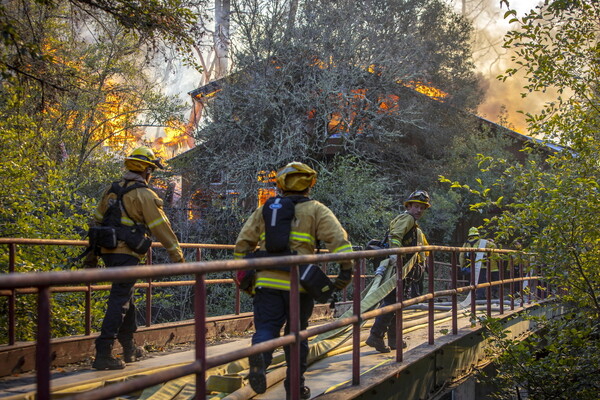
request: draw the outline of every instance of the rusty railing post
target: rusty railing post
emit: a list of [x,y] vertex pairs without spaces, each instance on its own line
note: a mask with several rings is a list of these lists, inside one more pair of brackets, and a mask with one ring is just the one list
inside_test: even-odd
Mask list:
[[509,274],[511,282],[510,281],[510,286],[509,292],[510,290],[510,311],[514,310],[515,285],[514,278],[515,280],[514,267],[514,258],[512,254],[509,254]]
[[[476,285],[475,278],[475,252],[471,251],[470,254],[470,279],[471,285]],[[476,293],[477,289],[473,288],[471,290],[471,312],[474,319],[476,318]]]
[[486,254],[487,254],[487,258],[486,263],[487,263],[486,274],[486,278],[488,285],[486,288],[486,310],[488,318],[491,317],[491,310],[492,290],[492,286],[490,285],[492,281],[491,266],[492,268],[491,255],[492,253],[488,251]]
[[[234,298],[234,314],[238,316],[241,312],[241,291],[239,287],[235,282],[234,284],[235,291]],[[197,249],[197,261],[201,261],[201,249]],[[235,278],[236,271],[233,272]]]
[[[15,288],[11,289],[11,293],[8,297],[8,344],[13,346],[16,342],[16,310],[15,312],[16,304],[16,293]],[[11,243],[8,245],[9,249],[9,273],[15,273],[16,251],[16,243]]]
[[[147,283],[148,281],[148,286],[146,289],[146,306],[145,313],[146,323],[146,327],[151,327],[152,309],[152,279],[148,277]],[[146,265],[152,265],[152,246],[148,250],[146,258]]]
[[452,331],[453,335],[456,335],[458,331],[458,309],[457,294],[456,290],[458,285],[457,273],[457,254],[454,250],[451,254],[451,287],[454,291],[451,298],[452,308]]
[[[500,315],[504,315],[504,283],[503,283],[499,285],[499,311]],[[504,260],[500,259],[498,262],[499,274],[499,280],[503,282],[504,278]]]
[[[524,285],[526,281],[523,281],[522,279],[520,286],[520,307],[523,307],[524,305]],[[523,278],[523,270],[524,272],[523,264],[522,260],[519,260],[519,277]],[[529,281],[527,281],[527,282],[529,286]]]
[[51,334],[50,323],[50,290],[48,286],[38,287],[38,302],[37,307],[38,319],[37,323],[36,352],[37,388],[37,398],[41,400],[50,400],[50,367],[51,357],[50,338]]
[[85,293],[85,335],[90,335],[91,333],[91,309],[92,291],[92,287],[91,283],[87,283],[87,289]]
[[356,386],[360,384],[360,347],[361,337],[360,333],[362,320],[361,319],[361,300],[360,296],[362,279],[360,273],[363,269],[366,259],[362,258],[357,262],[355,261],[353,274],[353,313],[357,318],[357,322],[353,324],[352,331],[352,385]]
[[[435,298],[428,299],[428,344],[433,346],[434,342],[434,329],[435,315],[434,317]],[[435,292],[434,281],[434,252],[430,250],[430,253],[427,259],[428,269],[428,288],[429,294],[433,294]]]
[[206,294],[205,275],[202,273],[196,274],[194,300],[195,335],[195,351],[196,361],[200,363],[201,368],[199,372],[196,373],[196,400],[205,399],[206,395],[206,320]]
[[[400,363],[403,359],[403,307],[395,311],[396,317],[396,361]],[[403,254],[397,254],[396,269],[397,280],[396,285],[396,302],[401,304],[404,300],[404,284],[402,274],[403,272],[404,258]]]
[[291,400],[299,400],[300,386],[300,337],[299,339],[300,325],[299,321],[300,317],[299,268],[298,264],[290,266],[290,280],[289,305],[290,309],[289,313],[290,317],[287,323],[289,327],[289,332],[295,336],[295,341],[290,346],[289,350],[290,358],[288,366],[290,369],[290,377],[289,388],[291,396]]

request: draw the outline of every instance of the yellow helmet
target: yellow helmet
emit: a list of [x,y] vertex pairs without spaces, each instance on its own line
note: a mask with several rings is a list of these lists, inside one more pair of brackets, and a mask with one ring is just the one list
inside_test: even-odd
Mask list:
[[156,157],[153,151],[147,147],[143,146],[135,149],[133,151],[127,158],[126,156],[124,163],[127,169],[131,171],[138,172],[144,171],[147,167],[160,168],[164,168],[160,161],[160,159]]
[[410,195],[405,201],[403,206],[408,207],[408,204],[412,202],[421,203],[427,205],[427,209],[431,206],[430,201],[430,197],[428,193],[426,191],[422,190],[417,190],[410,194]]
[[471,227],[468,232],[468,235],[469,237],[474,236],[479,236],[479,233],[478,228],[474,227]]
[[291,162],[277,172],[276,179],[277,186],[284,191],[303,191],[312,186],[316,183],[317,172],[305,164],[298,162]]

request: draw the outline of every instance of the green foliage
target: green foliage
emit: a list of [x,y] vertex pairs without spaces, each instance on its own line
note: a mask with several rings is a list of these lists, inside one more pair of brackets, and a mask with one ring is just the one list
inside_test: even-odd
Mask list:
[[[48,239],[80,239],[84,237],[96,201],[105,185],[120,176],[122,168],[118,153],[128,151],[126,143],[141,138],[141,126],[159,126],[183,116],[181,104],[160,94],[156,78],[150,75],[150,66],[159,44],[169,42],[180,50],[191,40],[185,34],[196,21],[191,9],[202,2],[161,1],[141,2],[62,2],[25,0],[4,2],[0,8],[0,26],[4,39],[0,44],[0,70],[3,78],[0,90],[0,153],[0,236]],[[62,248],[58,246],[17,246],[16,272],[44,271],[74,268],[68,260],[82,251],[77,248]],[[81,294],[57,294],[52,296],[54,335],[83,333],[83,319],[72,305],[81,303]],[[18,296],[17,340],[32,339],[34,326],[30,315],[35,312],[35,297]],[[2,298],[0,304],[0,341],[6,341],[7,299]],[[4,245],[0,252],[0,272],[8,272],[8,253]],[[93,312],[96,319],[104,302],[95,302]]]
[[385,178],[381,177],[375,167],[354,157],[346,157],[338,156],[327,169],[322,170],[318,176],[317,183],[310,196],[322,202],[332,210],[348,233],[354,245],[364,247],[369,240],[374,238],[382,239],[391,220],[395,215],[394,211],[397,207],[387,192],[387,183]]
[[[484,220],[498,211],[497,206],[502,206],[502,198],[509,195],[513,190],[511,180],[499,184],[498,179],[503,175],[506,165],[517,165],[519,158],[536,160],[543,153],[543,149],[537,153],[523,151],[515,156],[514,151],[523,145],[511,138],[505,128],[497,127],[495,132],[486,127],[480,131],[470,130],[467,134],[454,137],[443,172],[438,179],[445,191],[440,190],[442,197],[439,210],[436,203],[435,215],[440,215],[440,222],[433,225],[447,227],[446,232],[452,232],[452,228],[460,220],[467,221],[472,226],[480,226]],[[465,241],[461,239],[455,245],[461,245]],[[495,206],[490,205],[491,201],[495,201]],[[444,239],[451,239],[447,234]]]
[[[481,156],[482,173],[492,168],[504,171],[499,177],[481,186],[483,191],[468,184],[447,182],[480,198],[472,207],[477,210],[496,209],[498,213],[486,221],[488,228],[496,232],[499,239],[508,243],[521,242],[526,250],[535,254],[535,266],[539,268],[557,299],[573,311],[560,320],[544,321],[545,330],[532,336],[527,342],[509,341],[498,326],[489,323],[499,359],[499,375],[494,381],[501,389],[497,398],[508,398],[515,385],[526,388],[530,399],[590,399],[598,397],[600,290],[600,208],[600,165],[598,161],[600,122],[597,83],[599,79],[597,29],[600,4],[594,1],[557,1],[547,2],[520,20],[511,12],[506,15],[521,26],[507,36],[506,45],[516,51],[515,61],[528,78],[524,94],[554,88],[559,94],[555,101],[550,102],[536,115],[529,115],[530,132],[554,141],[542,145],[556,151],[541,162],[532,159],[516,165],[498,158]],[[502,79],[509,79],[517,70],[511,68]]]
[[[119,26],[119,30],[136,39],[138,46],[152,52],[163,51],[165,46],[181,54],[189,64],[194,65],[188,49],[202,33],[197,23],[202,9],[206,4],[206,0],[153,0],[141,2],[128,0],[105,1],[73,0],[65,1],[28,0],[23,2],[11,1],[4,2],[0,8],[0,27],[3,39],[0,43],[0,70],[3,76],[22,75],[52,85],[61,85],[60,81],[54,80],[40,71],[30,71],[23,60],[28,58],[37,61],[46,62],[59,55],[47,53],[45,37],[52,41],[58,39],[52,32],[33,35],[26,29],[32,28],[42,20],[71,24],[73,31],[83,31],[94,32],[87,24],[94,20],[101,23],[111,22]],[[10,57],[15,53],[19,54],[21,59]],[[62,35],[73,33],[65,30]]]
[[493,377],[483,377],[483,382],[492,382],[500,389],[490,397],[497,399],[515,399],[515,392],[525,392],[530,399],[575,399],[588,400],[597,399],[600,388],[597,374],[600,368],[600,326],[596,319],[582,318],[581,313],[575,312],[564,316],[560,320],[552,321],[530,317],[541,329],[537,332],[532,334],[524,340],[518,339],[510,339],[497,319],[490,319],[481,321],[486,330],[485,335],[490,346],[486,348],[489,356],[497,358],[497,368]]

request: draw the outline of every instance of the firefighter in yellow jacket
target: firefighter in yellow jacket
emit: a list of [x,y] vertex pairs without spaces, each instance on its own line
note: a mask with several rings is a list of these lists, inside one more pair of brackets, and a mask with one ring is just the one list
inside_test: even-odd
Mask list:
[[[390,247],[407,247],[427,245],[427,241],[417,222],[431,205],[429,194],[423,190],[415,190],[404,202],[405,211],[391,221],[389,231]],[[388,313],[376,317],[366,341],[367,345],[382,353],[387,353],[396,348],[396,332],[395,313]],[[404,298],[412,298],[422,295],[423,285],[425,253],[419,253],[417,261],[404,279]],[[393,289],[383,300],[380,308],[396,303],[396,289]],[[408,260],[413,254],[405,254],[403,259]],[[376,273],[383,275],[384,271],[379,269],[384,267],[379,267]],[[388,345],[384,343],[384,337],[387,333]]]
[[[313,254],[318,243],[322,241],[331,253],[352,252],[352,247],[346,232],[330,209],[321,203],[308,198],[309,189],[315,184],[317,172],[303,163],[292,162],[277,172],[276,183],[285,198],[291,198],[294,203],[294,214],[289,233],[289,249],[292,254]],[[253,345],[279,337],[281,328],[285,325],[285,333],[289,333],[289,301],[290,277],[289,272],[283,269],[258,270],[256,276],[253,301],[255,333],[252,339]],[[236,241],[234,252],[234,258],[243,258],[259,245],[262,251],[267,250],[265,220],[263,212],[263,205],[252,214],[243,227]],[[249,382],[255,392],[263,394],[266,390],[266,380],[265,369],[271,364],[273,351],[269,351],[249,357],[250,367]],[[314,306],[313,298],[300,287],[300,329],[306,329]],[[307,367],[308,341],[304,340],[300,343],[301,399],[310,399],[310,389],[304,385],[304,373]],[[339,275],[332,284],[340,291],[351,282],[353,260],[341,262]],[[290,378],[289,367],[284,385],[289,398]],[[284,351],[289,366],[289,347],[285,346]]]
[[[121,218],[120,225],[125,228],[137,225],[145,228],[144,238],[149,245],[148,231],[161,242],[167,251],[171,262],[185,262],[178,240],[172,229],[169,221],[163,210],[163,202],[147,185],[155,168],[164,168],[151,149],[144,147],[138,147],[124,161],[127,171],[116,185],[123,189],[136,185],[135,189],[125,192],[122,196]],[[103,320],[100,334],[96,341],[96,355],[92,367],[99,370],[124,368],[126,363],[136,361],[143,353],[143,348],[135,346],[133,334],[137,329],[134,301],[134,288],[135,280],[113,282],[107,303],[107,309]],[[139,265],[145,254],[138,253],[127,244],[127,237],[119,236],[115,248],[99,247],[100,255],[107,267]],[[111,186],[105,190],[94,214],[95,222],[99,225],[106,224],[105,214],[111,205],[117,201],[117,195]],[[118,339],[123,348],[123,361],[112,356],[112,350],[115,339]],[[85,261],[89,266],[97,261],[93,252]]]
[[[499,270],[496,256],[492,254],[489,258],[487,253],[479,252],[475,253],[475,268],[471,268],[470,252],[461,252],[459,255],[459,263],[461,274],[464,279],[470,280],[472,272],[475,274],[475,283],[483,283],[488,282],[487,275],[487,269],[490,268],[492,281],[497,281],[499,278]],[[487,239],[480,237],[480,233],[477,227],[471,227],[468,232],[467,240],[462,247],[473,248],[487,248],[492,249],[498,247],[491,239]],[[482,288],[476,290],[476,299],[481,300],[485,299],[485,295],[486,289]],[[497,297],[498,287],[494,286],[492,289],[492,297]]]

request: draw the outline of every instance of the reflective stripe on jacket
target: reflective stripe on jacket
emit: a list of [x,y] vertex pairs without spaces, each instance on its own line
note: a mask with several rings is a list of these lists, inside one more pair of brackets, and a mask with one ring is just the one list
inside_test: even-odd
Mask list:
[[[290,249],[300,255],[314,254],[317,242],[322,241],[331,253],[352,252],[352,246],[348,239],[347,234],[331,210],[320,202],[313,200],[295,204],[295,216],[292,222],[290,237]],[[261,250],[265,250],[265,224],[263,219],[261,206],[254,211],[244,225],[237,238],[234,250],[234,259],[240,259],[250,252],[254,251],[258,244]],[[278,270],[258,270],[255,286],[289,291],[290,285],[289,272]],[[340,262],[341,269],[351,269],[353,265],[353,260]]]

